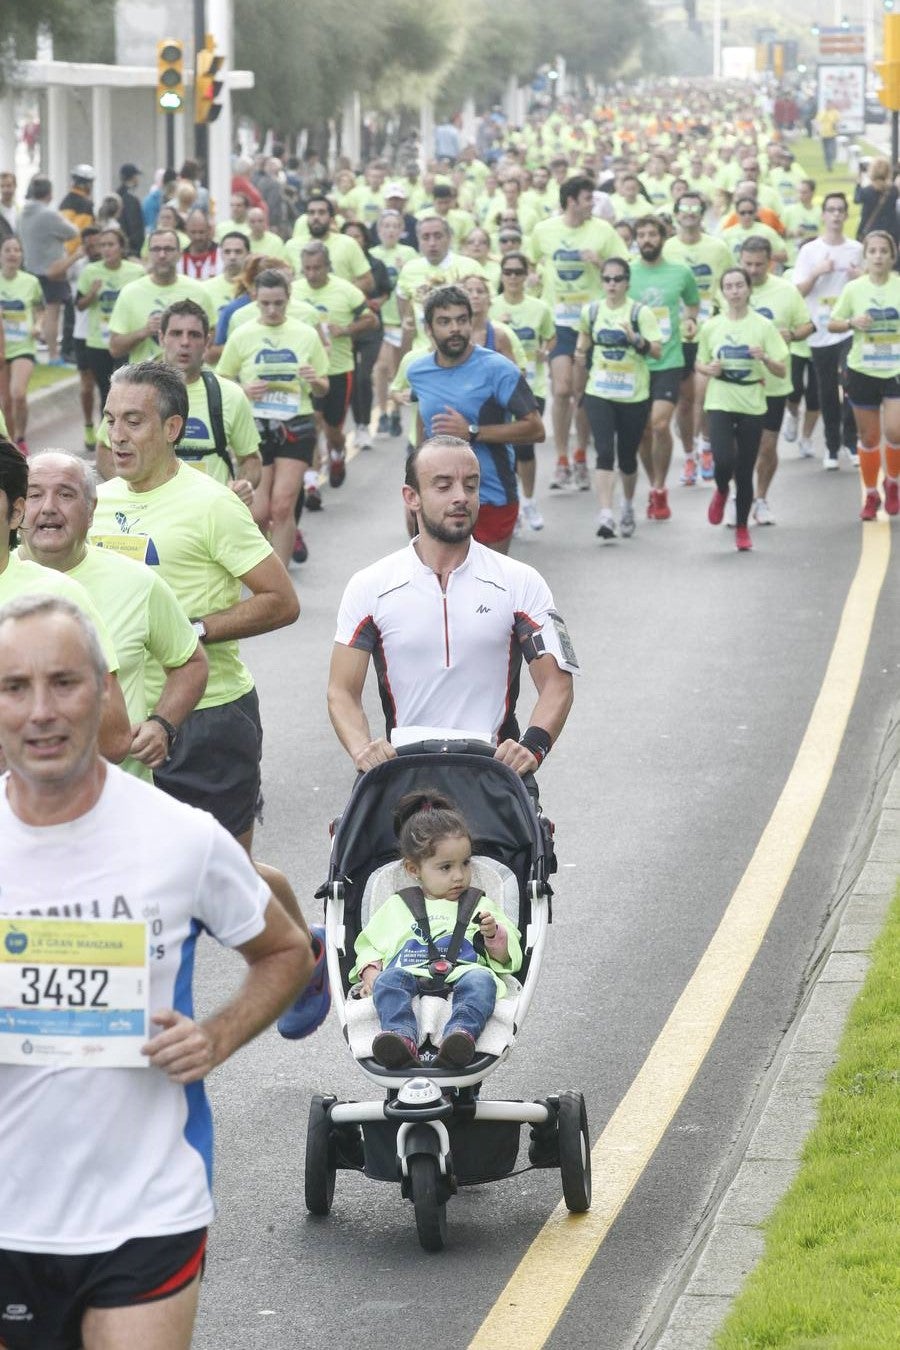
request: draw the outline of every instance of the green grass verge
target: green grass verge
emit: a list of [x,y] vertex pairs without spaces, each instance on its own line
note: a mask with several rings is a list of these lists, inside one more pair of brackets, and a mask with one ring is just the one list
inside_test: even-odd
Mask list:
[[751,1275],[714,1343],[717,1350],[896,1350],[900,1343],[900,892],[898,888],[885,930],[874,947],[872,967],[853,1009],[820,1106],[819,1119],[804,1148],[799,1175],[766,1226],[766,1245],[763,1259]]
[[[819,139],[803,136],[789,143],[789,148],[806,175],[815,180],[817,185],[815,200],[820,202],[827,191],[842,191],[847,195],[850,206],[848,221],[845,232],[850,238],[855,238],[859,220],[859,208],[852,200],[857,181],[855,175],[850,175],[847,164],[837,164],[831,172],[827,172]],[[872,157],[886,153],[863,138],[856,138],[865,156]]]
[[39,362],[34,366],[27,391],[32,394],[41,390],[58,384],[66,380],[71,380],[77,376],[77,371],[74,366],[70,367],[50,367]]

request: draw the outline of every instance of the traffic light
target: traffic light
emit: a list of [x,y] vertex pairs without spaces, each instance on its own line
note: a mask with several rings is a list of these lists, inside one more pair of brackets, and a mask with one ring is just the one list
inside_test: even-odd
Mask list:
[[165,39],[157,44],[158,63],[157,84],[157,102],[160,109],[170,113],[183,110],[184,100],[183,55],[183,42],[173,39]]
[[217,101],[223,88],[224,80],[219,78],[224,62],[224,57],[215,53],[214,38],[207,36],[206,45],[197,55],[195,79],[195,122],[199,125],[213,123],[221,113],[221,106]]
[[894,10],[894,0],[882,0],[882,5],[884,12],[889,13]]
[[900,14],[885,14],[883,24],[884,60],[873,64],[882,82],[882,87],[878,92],[879,101],[887,108],[893,111],[900,111]]

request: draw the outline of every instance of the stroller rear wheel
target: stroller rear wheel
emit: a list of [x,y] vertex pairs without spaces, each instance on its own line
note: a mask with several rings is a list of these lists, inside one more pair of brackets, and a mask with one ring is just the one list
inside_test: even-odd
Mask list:
[[559,1095],[558,1136],[560,1168],[564,1200],[569,1212],[582,1213],[587,1211],[591,1204],[591,1156],[587,1117],[583,1094],[572,1091],[563,1091]]
[[446,1240],[446,1201],[445,1190],[440,1177],[438,1161],[432,1154],[416,1154],[409,1158],[408,1163],[411,1189],[420,1244],[425,1251],[434,1252],[442,1250]]
[[336,1160],[336,1148],[328,1112],[328,1108],[334,1099],[316,1095],[311,1100],[306,1144],[305,1167],[305,1204],[310,1213],[319,1216],[327,1216],[330,1212],[333,1200],[337,1165]]

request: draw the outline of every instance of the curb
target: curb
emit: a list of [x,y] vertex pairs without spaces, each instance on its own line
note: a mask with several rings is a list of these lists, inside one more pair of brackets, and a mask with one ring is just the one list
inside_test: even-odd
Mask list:
[[900,767],[897,762],[900,725],[893,719],[883,751],[888,779],[880,809],[877,805],[879,776],[869,814],[870,844],[866,855],[849,861],[858,870],[847,894],[837,899],[837,913],[827,923],[801,1008],[789,1029],[763,1088],[764,1102],[730,1185],[702,1224],[675,1277],[668,1307],[645,1331],[638,1344],[658,1350],[712,1350],[713,1338],[725,1319],[746,1278],[762,1256],[765,1243],[763,1226],[799,1171],[801,1150],[817,1119],[820,1099],[851,1009],[869,971],[871,946],[882,931],[900,873]]

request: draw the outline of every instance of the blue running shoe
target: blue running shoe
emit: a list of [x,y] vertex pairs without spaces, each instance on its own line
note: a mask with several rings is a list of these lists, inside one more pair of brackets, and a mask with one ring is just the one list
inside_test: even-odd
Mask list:
[[331,999],[326,958],[325,927],[320,925],[310,925],[315,967],[311,979],[292,1006],[287,1009],[278,1020],[277,1027],[280,1034],[287,1039],[302,1039],[316,1031],[327,1017],[331,1004]]

